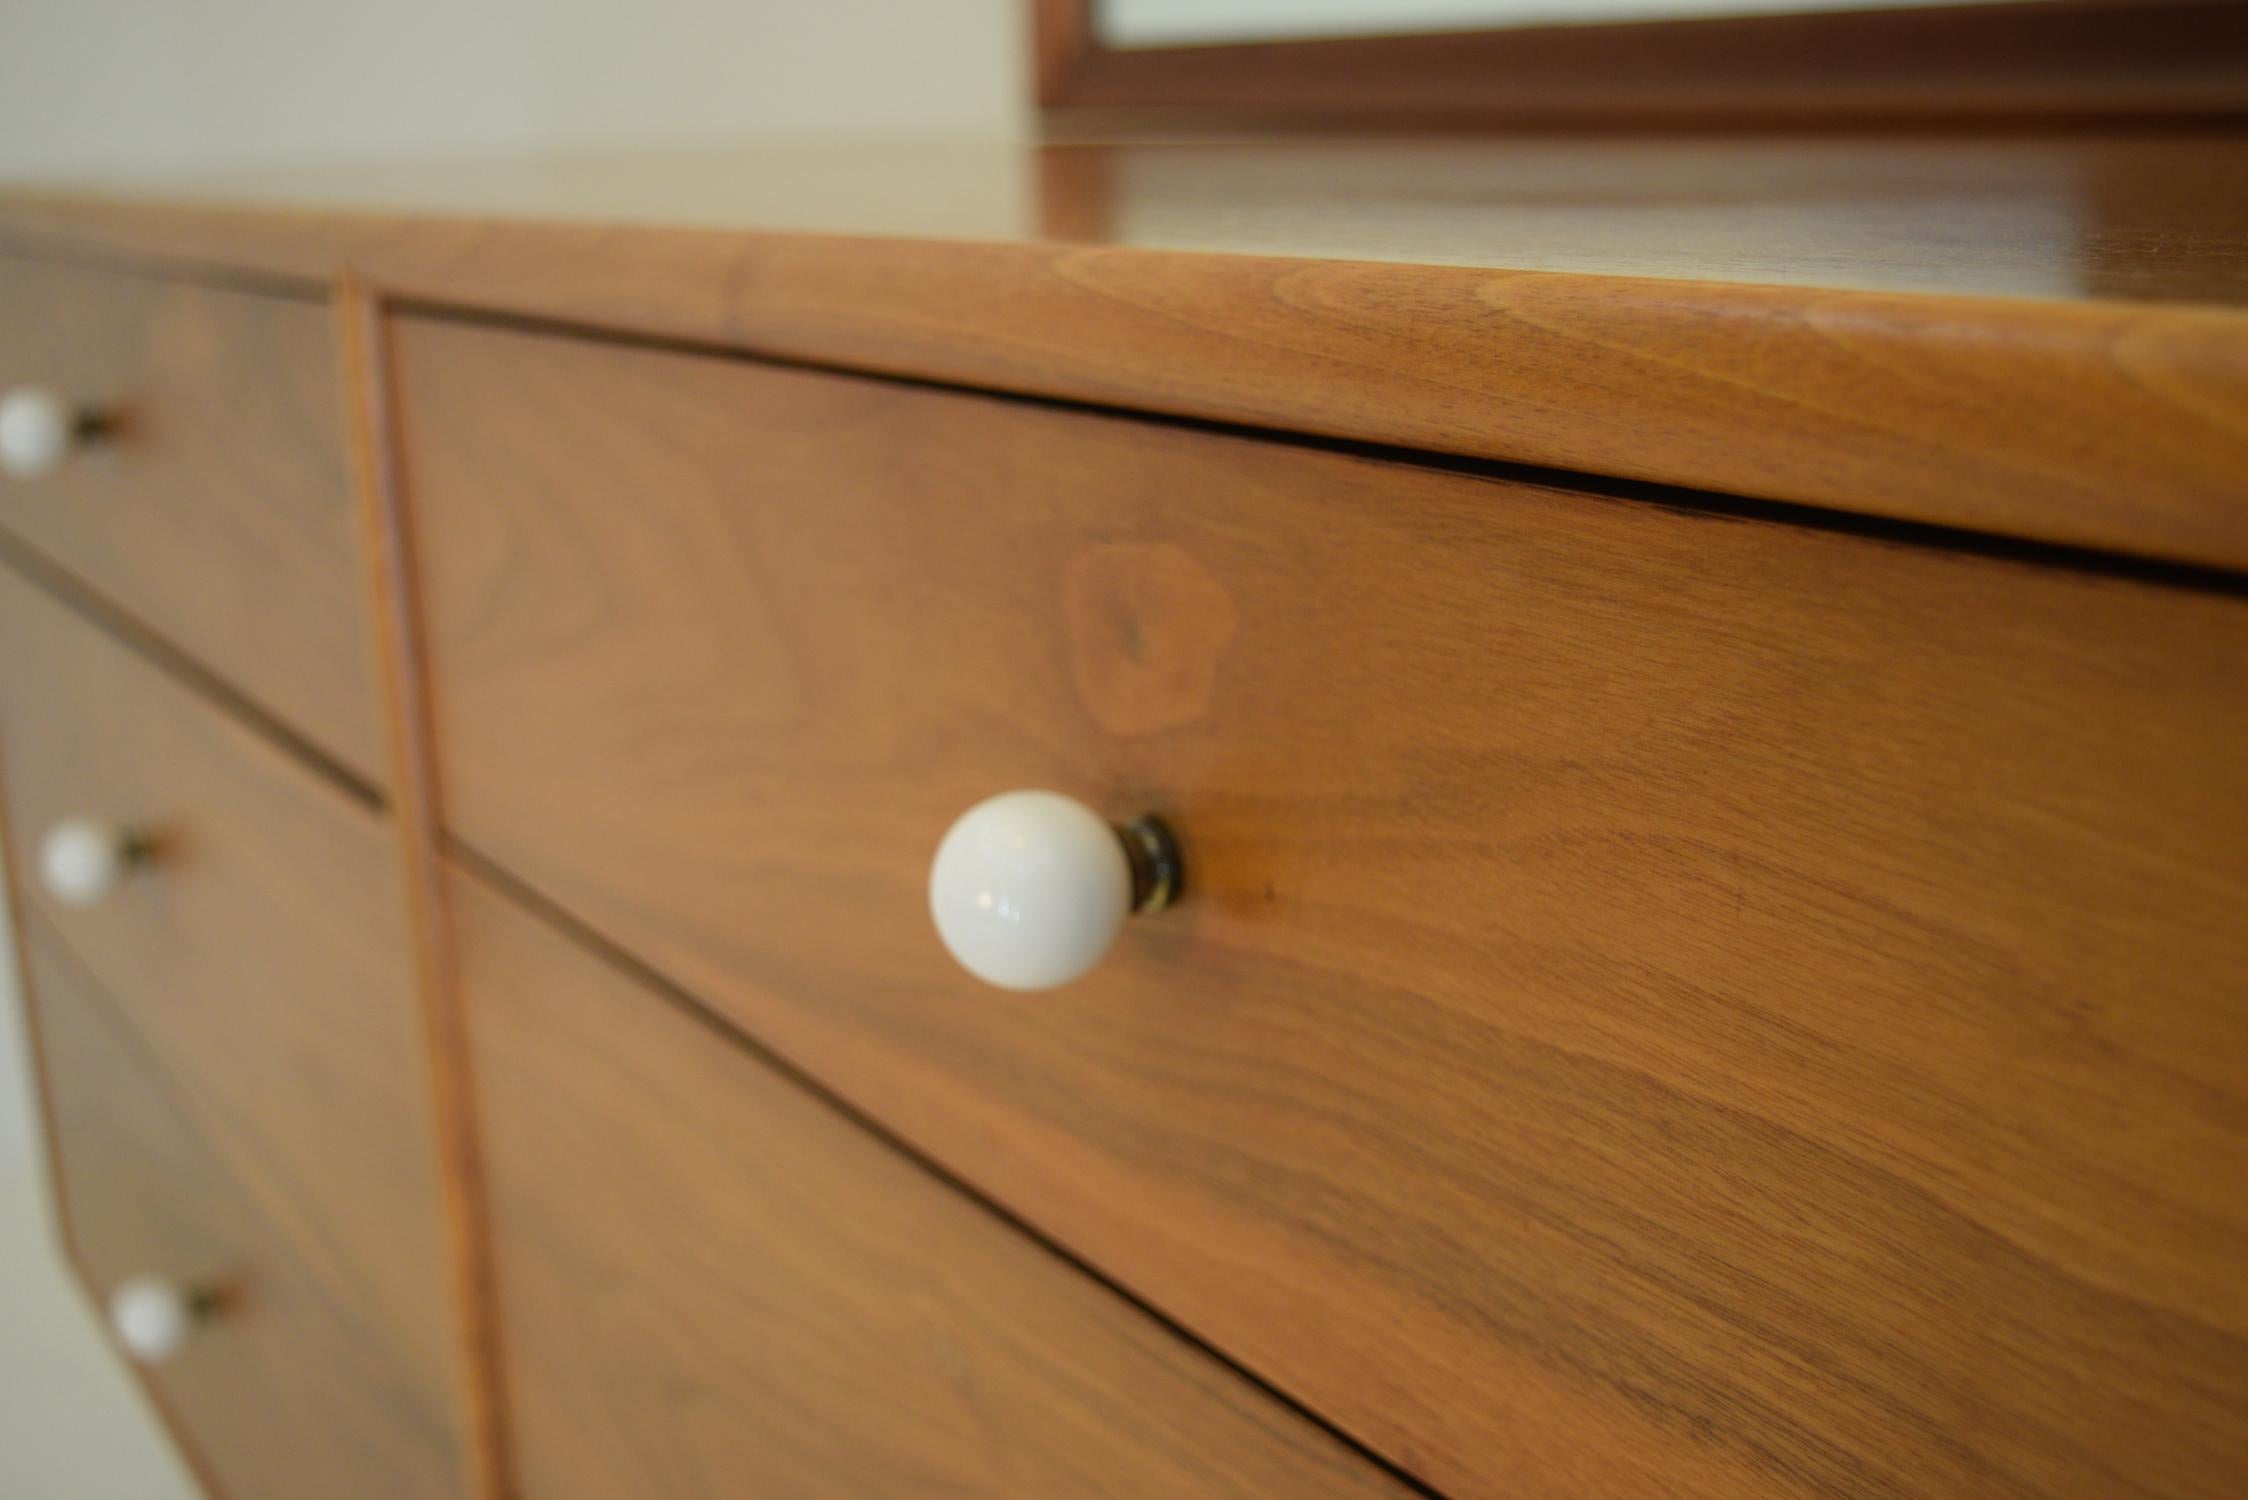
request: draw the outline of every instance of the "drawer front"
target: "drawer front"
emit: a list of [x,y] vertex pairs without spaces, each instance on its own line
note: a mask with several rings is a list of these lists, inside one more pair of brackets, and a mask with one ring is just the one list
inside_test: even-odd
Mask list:
[[530,1500],[786,1495],[795,1500],[897,1496],[1389,1497],[1410,1493],[1379,1469],[777,1074],[707,1023],[590,956],[468,875],[451,880],[482,1107],[496,1272],[522,1492]]
[[0,475],[0,527],[74,575],[370,782],[385,776],[342,434],[338,366],[328,312],[321,304],[0,257],[0,394],[37,388],[111,417],[115,435],[67,456],[38,478]]
[[451,1430],[382,1344],[345,1312],[352,1295],[294,1256],[289,1239],[191,1126],[161,1059],[150,1053],[73,961],[35,930],[25,957],[57,1181],[69,1251],[101,1314],[119,1289],[144,1278],[217,1291],[220,1310],[165,1359],[142,1370],[192,1460],[217,1496],[246,1500],[262,1497],[442,1497],[460,1494]]
[[[394,845],[380,817],[4,568],[0,572],[0,786],[7,796],[8,858],[28,924],[73,952],[168,1069],[203,1136],[318,1277],[433,1395],[450,1388],[449,1330],[431,1109]],[[153,852],[96,903],[72,906],[47,886],[42,866],[57,828],[72,825],[145,829]]]
[[[2248,607],[2239,599],[973,397],[429,321],[404,323],[398,345],[447,810],[456,834],[1136,1292],[1449,1494],[2233,1494],[2248,1471],[2248,835]],[[1188,900],[1129,929],[1084,981],[1031,997],[981,987],[952,966],[930,928],[925,881],[938,837],[963,808],[1006,787],[1055,787],[1116,816],[1161,811],[1185,844]]]

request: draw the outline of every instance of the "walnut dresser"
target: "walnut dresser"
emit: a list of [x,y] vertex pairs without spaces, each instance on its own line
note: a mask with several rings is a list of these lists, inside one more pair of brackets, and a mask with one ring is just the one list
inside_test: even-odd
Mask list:
[[796,147],[8,191],[0,202],[0,749],[10,890],[69,1258],[212,1494],[232,1500],[781,1497],[2202,1497],[2248,1495],[2248,144],[2169,136]]

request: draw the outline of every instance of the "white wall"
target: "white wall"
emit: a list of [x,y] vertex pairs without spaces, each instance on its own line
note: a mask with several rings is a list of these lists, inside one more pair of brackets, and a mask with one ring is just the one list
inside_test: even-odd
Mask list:
[[733,138],[761,134],[910,132],[955,135],[1009,133],[1027,119],[1023,0],[5,0],[0,15],[0,176],[262,165],[329,158]]

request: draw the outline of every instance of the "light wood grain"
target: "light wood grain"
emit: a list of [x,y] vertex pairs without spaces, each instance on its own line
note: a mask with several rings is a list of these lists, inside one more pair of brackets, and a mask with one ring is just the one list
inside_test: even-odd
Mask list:
[[1394,1497],[1409,1489],[746,1055],[736,1045],[464,876],[450,882],[488,1130],[497,1253],[526,1499],[933,1496]]
[[342,1309],[349,1295],[295,1258],[290,1233],[268,1222],[257,1196],[234,1179],[190,1123],[165,1069],[42,927],[32,929],[27,954],[63,1221],[76,1268],[99,1316],[110,1292],[127,1278],[150,1274],[216,1283],[227,1299],[223,1318],[203,1328],[171,1362],[139,1371],[214,1495],[236,1500],[293,1496],[378,1500],[459,1495],[451,1433],[379,1339]]
[[[346,1317],[399,1365],[398,1381],[421,1389],[432,1427],[451,1428],[452,1376],[430,1104],[394,865],[396,849],[375,814],[10,572],[0,569],[0,764],[10,802],[8,865],[28,912],[83,962],[90,979],[115,1000],[178,1083],[195,1128]],[[76,815],[141,825],[158,842],[151,866],[92,909],[63,908],[36,881],[38,840],[56,821]]]
[[[2248,1467],[2248,1015],[2238,978],[2248,967],[2248,602],[2226,597],[924,390],[409,318],[395,335],[448,825],[465,840],[1171,1314],[1448,1494],[2233,1496]],[[1034,999],[979,989],[945,959],[926,918],[926,862],[948,820],[987,793],[1038,785],[1173,819],[1189,851],[1189,903],[1140,924],[1089,981]]]
[[438,813],[410,548],[395,490],[388,361],[380,303],[362,286],[347,281],[336,289],[337,335],[367,609],[383,693],[398,877],[407,919],[439,1171],[456,1360],[465,1422],[469,1491],[485,1500],[511,1500],[513,1487],[472,1077],[437,854]]
[[377,705],[354,587],[358,576],[337,406],[334,350],[324,309],[303,301],[20,260],[0,259],[0,389],[37,384],[114,414],[121,428],[112,442],[68,459],[57,473],[36,481],[0,479],[0,524],[237,687],[242,693],[363,778],[382,775]]
[[17,193],[0,206],[0,233],[72,253],[127,253],[325,280],[346,269],[397,295],[917,377],[1639,479],[2228,567],[2248,568],[2248,320],[2241,136],[1910,140],[1490,141],[956,150],[911,146],[519,161],[177,185],[136,198]]

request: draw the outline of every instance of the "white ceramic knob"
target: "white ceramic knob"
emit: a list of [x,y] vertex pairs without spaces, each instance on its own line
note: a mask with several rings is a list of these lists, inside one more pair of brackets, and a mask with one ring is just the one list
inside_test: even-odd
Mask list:
[[934,923],[947,949],[968,971],[996,987],[1036,991],[1064,984],[1091,969],[1111,947],[1128,915],[1165,906],[1178,887],[1178,858],[1168,832],[1152,818],[1119,829],[1073,798],[1049,791],[1021,790],[997,795],[971,808],[952,825],[940,843],[931,869],[929,897]]
[[200,1323],[207,1319],[215,1307],[215,1300],[200,1290],[155,1276],[139,1276],[123,1282],[113,1291],[109,1304],[110,1325],[120,1344],[139,1362],[151,1365],[169,1360],[183,1348]]
[[128,826],[86,818],[69,818],[49,828],[39,847],[40,876],[46,889],[58,901],[73,907],[91,907],[118,888],[145,853],[145,841]]
[[46,474],[58,467],[85,426],[80,412],[67,400],[51,390],[37,387],[18,387],[0,397],[0,470],[15,478],[35,478]]

